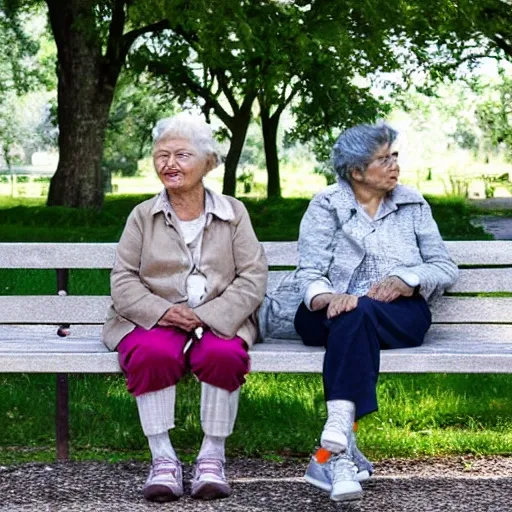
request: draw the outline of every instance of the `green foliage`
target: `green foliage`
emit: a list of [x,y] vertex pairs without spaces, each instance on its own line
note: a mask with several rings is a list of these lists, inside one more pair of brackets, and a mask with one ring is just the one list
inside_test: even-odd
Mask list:
[[48,132],[45,128],[44,102],[42,89],[55,87],[54,61],[55,57],[55,49],[47,37],[44,16],[36,6],[33,10],[25,11],[15,1],[0,1],[0,46],[5,50],[0,55],[0,142],[2,159],[8,167],[15,163],[22,163],[25,155],[47,145],[49,137],[43,142]]
[[[62,207],[44,207],[42,201],[37,199],[13,199],[4,197],[0,197],[0,209],[2,221],[0,225],[0,241],[32,241],[79,242],[91,241],[104,242],[114,242],[118,240],[127,217],[136,204],[151,197],[151,195],[107,196],[102,211],[87,209],[72,210]],[[309,203],[309,199],[297,198],[257,200],[242,198],[248,210],[258,238],[263,241],[292,241],[297,240],[300,221]],[[485,240],[490,238],[481,227],[474,227],[469,221],[474,212],[461,197],[427,197],[443,237],[448,240]]]
[[0,94],[9,91],[14,91],[18,94],[25,92],[34,86],[34,80],[37,76],[38,72],[33,59],[38,50],[38,44],[27,31],[24,25],[24,16],[18,9],[17,2],[10,0],[0,0],[0,46],[4,51],[0,52]]
[[14,163],[19,163],[20,155],[17,155],[15,145],[21,143],[22,137],[22,131],[18,121],[19,109],[16,101],[17,97],[13,92],[5,94],[0,104],[0,149],[2,158],[9,170]]
[[[333,139],[343,128],[384,115],[389,109],[381,97],[375,97],[371,92],[369,82],[361,83],[361,79],[377,72],[401,71],[410,47],[400,47],[395,28],[402,22],[402,31],[407,35],[408,25],[402,3],[397,0],[384,4],[372,1],[363,3],[347,0],[324,2],[240,2],[236,0],[218,0],[210,3],[207,9],[202,1],[188,2],[186,10],[181,3],[157,3],[163,15],[170,20],[171,30],[137,47],[130,57],[130,65],[137,71],[148,71],[181,103],[199,104],[207,117],[214,111],[231,133],[241,128],[237,124],[244,100],[250,105],[257,94],[262,121],[268,120],[275,128],[285,108],[291,105],[296,123],[288,137],[303,142],[313,143],[319,160],[324,161],[332,145]],[[276,146],[277,129],[267,129],[267,144]],[[140,4],[136,12],[143,20],[150,10],[149,4],[144,9]],[[418,40],[417,53],[426,42]]]
[[174,114],[174,106],[167,97],[160,94],[158,90],[142,76],[136,79],[126,72],[121,78],[111,110],[105,137],[105,144],[102,165],[105,172],[112,173],[119,173],[124,176],[134,176],[138,171],[138,161],[150,154],[152,143],[151,131],[158,119]]
[[499,83],[489,86],[485,90],[485,99],[477,106],[476,113],[479,126],[483,132],[486,140],[491,147],[498,149],[503,149],[506,157],[510,161],[512,161],[512,79],[501,69],[500,76],[501,79]]

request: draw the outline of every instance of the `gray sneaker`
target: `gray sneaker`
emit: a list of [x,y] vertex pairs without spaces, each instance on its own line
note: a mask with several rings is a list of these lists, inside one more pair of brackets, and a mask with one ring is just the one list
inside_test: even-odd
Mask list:
[[331,458],[332,476],[332,487],[330,497],[332,501],[350,501],[362,498],[363,492],[362,488],[357,478],[357,469],[348,452],[344,452]]
[[226,498],[231,494],[231,490],[224,473],[224,466],[222,461],[215,459],[208,459],[207,458],[197,460],[195,467],[194,477],[191,481],[191,498],[207,500]]
[[143,491],[144,498],[149,501],[160,502],[177,501],[183,494],[183,484],[181,462],[171,459],[156,459],[152,464],[148,478],[144,486]]
[[330,458],[326,463],[321,463],[316,460],[314,456],[312,456],[305,473],[304,478],[310,484],[324,491],[330,492],[332,488],[332,473],[331,462]]
[[[329,492],[332,490],[332,471],[331,460],[324,463],[319,462],[312,456],[305,473],[304,478],[307,482],[320,489]],[[355,435],[352,444],[352,461],[355,465],[357,470],[356,477],[357,481],[362,482],[367,480],[372,476],[374,469],[372,464],[362,453],[358,448],[355,442]]]
[[355,435],[354,440],[352,446],[352,459],[357,468],[357,477],[358,481],[362,482],[367,480],[371,477],[374,472],[374,468],[372,463],[368,460],[358,448],[355,441]]

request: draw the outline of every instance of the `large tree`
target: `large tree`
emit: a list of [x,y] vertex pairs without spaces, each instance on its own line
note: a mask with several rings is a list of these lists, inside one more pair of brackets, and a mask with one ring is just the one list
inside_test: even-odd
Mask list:
[[119,75],[125,63],[126,57],[134,42],[142,35],[163,30],[168,24],[164,18],[154,18],[143,25],[132,21],[131,11],[144,0],[45,0],[2,0],[0,7],[0,20],[4,16],[13,27],[20,16],[29,9],[46,5],[50,27],[57,49],[57,62],[58,96],[57,119],[59,127],[59,164],[51,183],[47,205],[63,205],[71,207],[88,207],[101,208],[103,201],[103,191],[101,165],[104,143],[104,136],[110,109]]
[[46,0],[49,18],[57,49],[59,152],[60,156],[57,171],[52,179],[48,199],[48,205],[62,205],[72,207],[88,207],[101,208],[103,201],[103,181],[101,167],[105,132],[117,82],[129,50],[137,38],[144,34],[163,30],[168,24],[163,18],[144,25],[132,24],[129,11],[137,1],[133,0]]

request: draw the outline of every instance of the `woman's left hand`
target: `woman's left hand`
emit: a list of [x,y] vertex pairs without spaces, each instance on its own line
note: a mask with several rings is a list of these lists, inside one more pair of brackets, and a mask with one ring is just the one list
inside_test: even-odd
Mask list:
[[171,306],[158,322],[158,325],[166,327],[176,327],[188,332],[189,332],[198,327],[203,325],[202,322],[191,308],[182,304]]
[[409,297],[413,295],[414,289],[406,284],[406,283],[396,276],[390,276],[380,282],[373,285],[367,294],[369,298],[383,302],[391,302],[401,296]]

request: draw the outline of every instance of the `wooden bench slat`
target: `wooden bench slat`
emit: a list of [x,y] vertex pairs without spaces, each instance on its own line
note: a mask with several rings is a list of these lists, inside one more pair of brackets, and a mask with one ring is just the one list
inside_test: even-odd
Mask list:
[[492,269],[461,269],[458,280],[455,284],[449,291],[455,293],[460,293],[464,292],[469,293],[496,292],[512,292],[512,268],[496,268]]
[[96,269],[107,268],[112,268],[115,257],[117,243],[3,243],[0,253],[0,268],[36,268],[40,269],[71,268],[92,268]]
[[[453,293],[472,293],[495,292],[505,292],[512,293],[512,268],[492,268],[488,269],[464,269],[460,270],[459,278],[455,284],[449,291]],[[275,289],[281,280],[290,271],[270,271],[269,276],[268,289],[271,290]]]
[[[494,325],[435,325],[429,332],[423,346],[415,348],[386,351],[382,352],[382,372],[394,372],[507,373],[512,373],[512,326]],[[0,326],[0,350],[0,372],[45,372],[116,373],[120,371],[116,353],[110,353],[99,339],[100,327],[78,326],[72,332],[80,333],[79,337],[60,338],[47,325],[39,326]],[[323,356],[323,348],[305,347],[300,341],[286,342],[274,339],[272,343],[257,344],[251,352],[253,371],[298,372],[320,372]]]
[[[3,243],[0,253],[0,268],[108,268],[112,268],[117,244],[113,243]],[[486,266],[501,265],[512,265],[512,241],[473,241],[469,242],[447,242],[448,250],[458,265]],[[297,262],[297,242],[263,242],[270,266],[295,266]]]
[[[512,354],[497,353],[477,356],[465,353],[455,354],[423,354],[411,352],[407,354],[392,351],[381,354],[381,373],[512,373]],[[100,354],[94,353],[73,354],[65,353],[33,353],[20,356],[16,354],[2,354],[0,361],[0,372],[5,373],[120,373],[117,354],[113,353]],[[285,360],[278,344],[273,352],[257,350],[252,354],[252,372],[321,373],[323,357],[322,351],[303,348],[299,351],[289,353]]]
[[442,297],[435,305],[432,310],[434,323],[460,323],[464,324],[481,323],[489,323],[508,324],[512,323],[512,298],[486,297]]
[[488,241],[446,242],[449,253],[457,265],[476,266],[512,265],[512,241],[505,241]]
[[0,296],[0,323],[25,324],[59,324],[63,323],[78,324],[94,323],[99,324],[104,322],[108,305],[111,301],[110,297],[102,296],[56,296]]
[[[0,323],[15,324],[59,324],[63,323],[78,324],[100,324],[104,323],[107,306],[111,303],[109,297],[99,296],[0,296]],[[433,309],[433,322],[438,323],[512,323],[512,298],[490,297],[442,297]]]
[[[57,328],[53,325],[0,325],[0,352],[5,350],[8,343],[10,347],[19,346],[19,350],[40,351],[40,346],[59,348],[60,344],[67,350],[71,351],[81,344],[86,345],[94,345],[100,351],[107,351],[100,340],[102,325],[78,325],[70,327],[71,335],[63,339],[57,335]],[[503,343],[512,345],[512,325],[482,324],[434,324],[429,331],[426,338],[426,346],[432,343],[441,344],[449,344],[450,350],[457,344],[464,346],[478,346],[479,342],[488,345],[494,345]],[[301,340],[284,340],[271,338],[256,346],[265,347],[274,344],[287,344],[293,346],[302,345]]]

